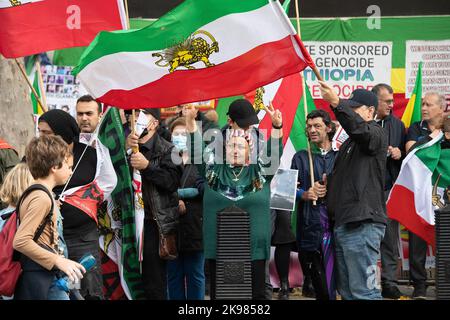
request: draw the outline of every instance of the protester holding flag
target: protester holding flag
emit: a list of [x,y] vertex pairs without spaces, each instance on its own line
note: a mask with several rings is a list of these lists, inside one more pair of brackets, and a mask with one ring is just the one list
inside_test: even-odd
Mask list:
[[[96,211],[87,211],[84,203],[87,197],[93,198],[96,194],[95,185],[85,193],[76,193],[65,198],[62,203],[60,209],[63,217],[64,231],[64,237],[67,244],[70,259],[77,261],[82,258],[85,254],[92,254],[96,260],[96,267],[88,271],[81,282],[80,294],[86,299],[92,299],[94,300],[103,299],[101,265],[99,242],[99,235],[97,225],[97,218]],[[39,119],[38,128],[41,135],[57,135],[62,137],[73,153],[74,163],[74,173],[71,177],[68,184],[65,189],[70,189],[90,184],[94,179],[96,174],[97,160],[96,149],[78,142],[79,129],[76,121],[71,115],[61,110],[54,109],[42,114]],[[53,190],[59,198],[65,186],[58,186]]]
[[[446,101],[445,97],[437,93],[429,92],[423,98],[421,106],[421,112],[422,120],[412,123],[408,130],[406,141],[406,151],[408,152],[416,146],[427,142],[431,140],[430,134],[441,127],[443,119],[443,114],[446,107]],[[409,232],[409,251],[410,273],[410,278],[414,286],[413,299],[426,299],[426,283],[427,275],[425,267],[426,259],[426,254],[428,246],[426,241],[412,232]],[[416,97],[418,100],[420,97]]]
[[[372,92],[376,94],[378,98],[378,108],[376,116],[376,120],[384,129],[388,139],[388,146],[386,176],[384,189],[386,202],[390,191],[400,171],[402,161],[406,154],[405,149],[405,127],[402,121],[394,116],[392,110],[394,105],[393,90],[391,86],[382,83],[372,87]],[[381,259],[382,267],[381,271],[382,291],[383,298],[399,299],[402,295],[397,285],[397,271],[399,252],[398,253],[399,226],[397,221],[389,219],[383,240],[381,244]]]
[[[332,171],[337,154],[337,150],[332,150],[331,141],[335,133],[334,125],[328,113],[323,110],[314,110],[307,115],[306,130],[308,138],[315,148],[313,153],[314,177],[315,184],[311,186],[308,154],[306,150],[301,150],[293,156],[291,168],[299,171],[298,179],[299,187],[297,199],[298,203],[297,210],[297,238],[299,253],[299,259],[304,276],[311,276],[317,300],[332,300],[336,299],[334,268],[334,242],[332,238],[332,228],[329,221],[328,212],[326,207],[327,181],[331,177]],[[313,205],[313,201],[317,201],[317,205]]]
[[388,148],[387,138],[382,128],[374,120],[378,105],[378,100],[375,94],[364,89],[355,89],[348,100],[340,99],[331,87],[323,81],[319,81],[323,99],[330,103],[338,121],[350,137],[342,145],[336,160],[328,190],[327,205],[331,216],[334,221],[334,228],[338,290],[344,300],[365,299],[382,299],[376,275],[378,257],[387,221],[384,194],[386,163],[386,156]]
[[[223,139],[215,139],[214,148],[216,152],[215,161],[207,156],[212,153],[211,144],[206,150],[198,127],[195,121],[196,111],[193,106],[189,106],[186,114],[187,129],[190,134],[190,159],[198,166],[200,174],[205,178],[203,205],[204,211],[203,228],[204,234],[205,258],[210,260],[211,286],[210,294],[212,299],[216,297],[215,293],[216,247],[217,243],[216,234],[216,217],[218,212],[233,205],[245,210],[250,216],[252,275],[252,299],[265,299],[265,261],[270,258],[270,239],[271,235],[270,210],[270,181],[279,165],[279,158],[282,152],[282,116],[280,110],[275,110],[272,106],[265,109],[271,116],[273,128],[267,147],[270,158],[265,167],[261,162],[261,156],[257,151],[259,143],[259,139],[250,127],[258,123],[258,119],[251,103],[244,99],[238,99],[231,103],[229,111],[231,129],[225,131]],[[205,164],[204,159],[211,159]],[[219,141],[225,142],[221,146]]]
[[[162,238],[172,239],[177,230],[179,213],[179,205],[177,193],[182,172],[181,167],[175,164],[171,157],[173,144],[161,137],[158,132],[160,124],[160,110],[149,108],[142,110],[148,119],[148,126],[140,138],[132,132],[127,139],[127,149],[139,147],[139,152],[133,153],[130,158],[131,167],[140,171],[142,178],[142,190],[145,214],[144,223],[144,241],[142,275],[146,299],[153,300],[167,300],[167,262],[160,255],[160,242]],[[168,245],[176,245],[172,240]]]

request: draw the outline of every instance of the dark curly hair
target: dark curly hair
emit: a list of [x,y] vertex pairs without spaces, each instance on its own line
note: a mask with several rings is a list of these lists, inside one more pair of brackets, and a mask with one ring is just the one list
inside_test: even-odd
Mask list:
[[[316,109],[318,110],[314,110],[307,115],[307,120],[309,119],[322,118],[322,119],[324,123],[327,127],[331,127],[331,131],[328,133],[328,137],[330,141],[331,141],[334,136],[336,131],[336,127],[335,123],[333,123],[328,113],[325,111],[321,109]],[[306,127],[305,130],[306,132]]]

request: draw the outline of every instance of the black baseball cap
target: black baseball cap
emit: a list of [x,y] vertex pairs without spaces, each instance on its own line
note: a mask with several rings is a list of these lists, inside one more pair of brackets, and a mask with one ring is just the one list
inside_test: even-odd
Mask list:
[[156,120],[160,121],[161,119],[161,112],[159,108],[148,108],[144,109],[141,109],[143,113],[147,114],[151,114]]
[[246,128],[252,125],[258,124],[259,120],[255,111],[252,104],[248,100],[244,99],[239,99],[232,102],[229,107],[228,115],[232,121],[236,122],[240,128]]
[[378,106],[378,98],[373,92],[363,89],[357,89],[352,92],[352,93],[348,99],[342,99],[341,101],[341,105],[345,105],[350,107],[353,108],[357,108],[364,105],[368,107],[373,106],[376,110]]

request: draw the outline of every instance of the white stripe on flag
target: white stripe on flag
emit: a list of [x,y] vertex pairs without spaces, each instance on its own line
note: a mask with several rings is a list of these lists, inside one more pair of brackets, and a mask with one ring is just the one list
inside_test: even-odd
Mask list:
[[[219,44],[219,52],[215,53],[209,57],[211,63],[219,64],[240,56],[263,44],[277,41],[294,34],[290,28],[286,28],[284,21],[277,15],[277,11],[269,4],[256,10],[224,16],[201,27],[200,30],[205,30],[212,34]],[[152,53],[161,53],[162,49],[157,51],[133,52],[122,52],[104,56],[90,63],[79,73],[79,77],[90,93],[97,97],[101,97],[109,91],[114,89],[131,90],[160,79],[169,73],[168,67],[159,67],[155,64],[160,58],[152,57]],[[192,65],[197,68],[204,68],[204,64],[200,62]],[[116,66],[111,69],[111,65]]]
[[434,212],[431,200],[432,196],[432,173],[418,157],[412,156],[402,169],[402,174],[400,174],[396,182],[396,185],[400,185],[408,189],[415,195],[414,197],[415,207],[418,215],[424,220],[431,225],[434,225]]
[[284,147],[282,156],[280,160],[280,168],[286,169],[290,169],[293,156],[295,155],[296,151],[292,142],[290,138],[288,138]]

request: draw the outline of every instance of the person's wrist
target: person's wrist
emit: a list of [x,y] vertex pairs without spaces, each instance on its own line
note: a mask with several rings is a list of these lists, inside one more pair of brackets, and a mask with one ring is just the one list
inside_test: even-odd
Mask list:
[[197,127],[196,124],[195,119],[189,119],[186,124],[186,129],[188,133],[195,133],[197,131]]
[[272,123],[272,127],[275,129],[282,129],[283,125],[282,123],[278,124]]
[[336,108],[339,104],[340,100],[337,96],[334,100],[333,98],[331,102],[330,100],[330,105],[334,108]]

